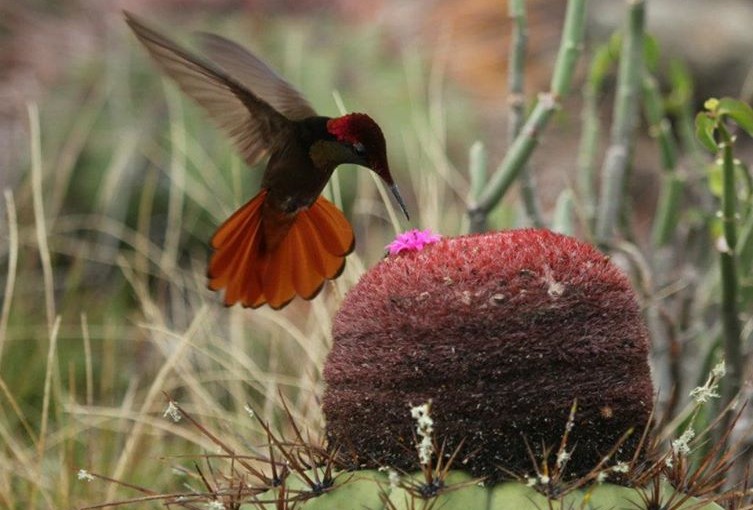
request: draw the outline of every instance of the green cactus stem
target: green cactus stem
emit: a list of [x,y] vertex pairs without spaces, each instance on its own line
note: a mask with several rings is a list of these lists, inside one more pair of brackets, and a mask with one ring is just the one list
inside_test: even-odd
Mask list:
[[[461,471],[450,471],[444,481],[444,487],[431,496],[425,497],[416,494],[412,481],[421,479],[421,475],[405,476],[391,480],[385,472],[374,470],[336,473],[334,485],[327,491],[320,493],[312,493],[301,476],[291,475],[283,486],[258,494],[253,509],[278,510],[279,493],[283,490],[287,502],[299,510],[346,510],[353,509],[376,510],[531,510],[550,509],[554,510],[577,509],[603,510],[627,508],[638,510],[652,508],[652,495],[670,510],[722,510],[718,504],[683,495],[677,492],[668,483],[662,483],[654,495],[652,488],[630,488],[607,483],[594,484],[568,492],[554,499],[548,498],[529,485],[521,482],[505,482],[492,487],[485,486]],[[306,475],[313,478],[310,472]]]

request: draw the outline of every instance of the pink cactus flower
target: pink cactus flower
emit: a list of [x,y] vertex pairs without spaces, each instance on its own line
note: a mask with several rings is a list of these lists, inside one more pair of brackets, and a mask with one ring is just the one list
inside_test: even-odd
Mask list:
[[422,250],[425,246],[438,242],[442,238],[441,235],[433,233],[430,229],[423,230],[413,229],[397,235],[395,239],[390,244],[385,247],[390,255],[396,255],[402,252],[418,251]]

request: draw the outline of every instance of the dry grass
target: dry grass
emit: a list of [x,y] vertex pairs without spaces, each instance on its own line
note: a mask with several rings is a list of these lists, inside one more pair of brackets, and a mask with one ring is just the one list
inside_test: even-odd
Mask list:
[[[264,422],[283,435],[292,431],[282,402],[286,399],[293,422],[308,430],[323,430],[318,397],[321,390],[321,369],[330,345],[330,320],[341,298],[367,266],[380,257],[396,228],[402,228],[383,189],[364,172],[341,168],[326,193],[348,209],[358,236],[358,251],[349,258],[345,273],[312,302],[295,302],[284,311],[227,309],[205,287],[206,241],[212,229],[252,192],[254,180],[237,159],[227,157],[228,147],[172,86],[156,87],[158,76],[126,38],[118,65],[95,71],[99,78],[75,77],[55,104],[29,105],[29,162],[24,180],[16,190],[5,189],[0,254],[4,290],[0,320],[0,508],[68,508],[132,497],[132,488],[77,478],[80,469],[133,484],[168,490],[181,488],[182,478],[173,472],[186,455],[197,458],[218,448],[202,431],[163,418],[167,394],[236,452],[253,451],[268,440]],[[413,83],[411,108],[404,109],[406,98],[396,98],[384,108],[405,112],[393,121],[383,114],[397,177],[405,194],[416,196],[411,212],[416,224],[439,227],[438,210],[462,218],[463,204],[459,201],[449,208],[436,190],[444,189],[447,178],[463,184],[441,148],[445,130],[426,119],[425,83]],[[375,102],[368,87],[360,92],[365,102],[350,94],[348,108],[367,110]],[[80,84],[95,82],[82,106],[74,103]],[[333,114],[342,99],[312,97]],[[400,68],[391,72],[394,90],[405,89]],[[306,40],[292,37],[282,45],[304,45]],[[442,85],[437,83],[432,101],[441,101]],[[244,407],[252,406],[260,420],[251,419]],[[310,69],[296,69],[292,76],[311,75]],[[354,44],[374,46],[369,35]],[[375,69],[384,63],[372,51]],[[134,57],[138,62],[132,71],[127,65]],[[51,123],[47,110],[60,116]]]

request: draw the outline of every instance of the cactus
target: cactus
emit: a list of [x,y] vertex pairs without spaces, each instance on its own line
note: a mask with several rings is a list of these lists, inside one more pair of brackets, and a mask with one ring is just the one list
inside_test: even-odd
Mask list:
[[[319,477],[309,470],[305,475],[291,474],[286,480],[284,486],[259,494],[253,507],[243,507],[270,510],[282,508],[295,508],[301,510],[348,510],[353,509],[376,510],[508,510],[625,509],[665,508],[675,510],[722,510],[719,505],[679,494],[666,483],[662,483],[655,488],[637,489],[611,484],[596,484],[580,489],[571,491],[557,498],[549,499],[532,487],[520,482],[504,482],[491,487],[484,486],[462,471],[451,471],[444,480],[444,487],[431,496],[422,497],[416,493],[415,486],[409,481],[391,482],[388,475],[381,471],[373,470],[363,470],[355,472],[343,472],[335,474],[333,485],[326,491],[319,493],[312,492],[304,477]],[[655,502],[659,502],[665,506],[651,506]],[[420,482],[420,474],[415,477]]]
[[[204,489],[148,497],[169,506],[276,510],[457,510],[612,509],[721,510],[716,501],[729,501],[734,508],[744,492],[718,493],[736,451],[715,446],[695,467],[688,458],[694,433],[691,427],[670,445],[649,438],[653,391],[647,362],[648,338],[635,297],[624,274],[596,249],[567,236],[540,229],[526,229],[445,239],[413,230],[390,245],[390,255],[368,272],[346,297],[333,323],[334,345],[323,370],[327,385],[323,399],[327,440],[322,444],[299,426],[286,406],[294,438],[279,435],[253,411],[267,438],[267,453],[240,455],[172,400],[167,408],[174,419],[184,418],[223,451],[218,455],[207,455],[209,478],[197,464],[194,478]],[[724,370],[716,367],[703,389],[712,395]],[[224,474],[212,465],[221,458],[230,465]]]
[[386,465],[405,470],[415,469],[414,430],[408,407],[431,400],[437,440],[448,452],[462,448],[462,468],[489,483],[532,471],[531,455],[550,463],[561,441],[573,401],[579,402],[570,433],[566,478],[584,476],[609,454],[614,462],[631,460],[652,412],[653,390],[648,362],[648,334],[628,279],[607,257],[588,244],[544,229],[523,229],[444,239],[420,249],[409,243],[371,269],[345,297],[333,325],[334,344],[324,369],[326,387],[323,402],[329,440],[357,466],[376,467]]

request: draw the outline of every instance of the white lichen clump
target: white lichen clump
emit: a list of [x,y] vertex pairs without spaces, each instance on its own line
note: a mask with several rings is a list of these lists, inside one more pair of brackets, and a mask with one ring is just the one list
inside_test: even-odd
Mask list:
[[692,426],[695,417],[701,407],[712,399],[719,398],[719,384],[721,380],[726,374],[726,365],[724,360],[720,360],[712,369],[705,383],[701,386],[696,387],[690,391],[689,395],[693,400],[693,416],[691,417],[690,424],[685,430],[680,437],[671,442],[671,455],[666,456],[665,463],[666,467],[673,467],[675,458],[688,456],[691,452],[691,447],[690,443],[694,440],[696,433]]
[[571,453],[566,450],[562,449],[557,453],[556,464],[558,468],[562,468],[570,459],[571,457]]
[[85,469],[80,469],[78,472],[77,476],[78,480],[89,482],[93,481],[95,477]]
[[695,435],[695,431],[689,427],[683,433],[679,438],[672,441],[672,448],[675,455],[681,456],[686,456],[691,452],[690,446],[690,442],[694,439]]
[[717,398],[721,395],[717,392],[719,385],[719,381],[723,378],[726,373],[726,366],[724,360],[722,360],[713,368],[707,380],[703,386],[696,387],[690,392],[690,396],[694,399],[696,403],[701,404],[705,403],[714,398]]
[[391,489],[397,489],[400,485],[400,474],[394,469],[388,466],[383,466],[379,468],[379,472],[386,472],[388,477],[388,482]]
[[598,484],[605,483],[609,477],[610,473],[622,474],[626,474],[630,472],[630,464],[624,461],[618,461],[617,463],[598,472],[595,478],[595,480]]
[[163,414],[164,417],[168,417],[175,422],[179,422],[181,418],[181,414],[179,409],[177,405],[174,401],[169,401],[168,405]]
[[430,411],[431,401],[411,408],[411,415],[416,422],[416,431],[417,435],[420,439],[416,447],[418,452],[419,460],[420,464],[425,466],[430,464],[434,449],[432,439],[434,422],[430,415]]

